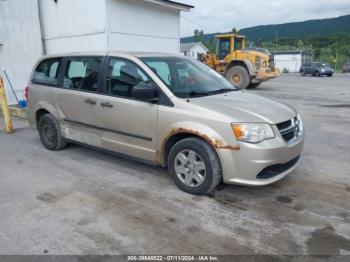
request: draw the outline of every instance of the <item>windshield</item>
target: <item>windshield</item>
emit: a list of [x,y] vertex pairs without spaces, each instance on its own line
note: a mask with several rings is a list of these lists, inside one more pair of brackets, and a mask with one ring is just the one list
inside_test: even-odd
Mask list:
[[327,63],[314,63],[312,64],[316,67],[329,67],[331,66]]
[[215,71],[200,62],[190,58],[170,57],[144,57],[140,58],[164,83],[173,93],[175,95],[181,98],[206,96],[239,90],[221,75]]

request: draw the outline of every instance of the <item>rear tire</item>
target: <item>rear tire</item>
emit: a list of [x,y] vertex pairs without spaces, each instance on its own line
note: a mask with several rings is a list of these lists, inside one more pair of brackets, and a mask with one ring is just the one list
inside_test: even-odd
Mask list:
[[49,114],[44,114],[46,115],[41,116],[39,120],[39,124],[38,126],[39,131],[40,139],[42,143],[48,150],[55,151],[62,149],[66,146],[66,142],[64,138],[61,136],[61,132],[60,127],[57,121],[53,116]]
[[260,86],[262,83],[250,83],[250,86],[249,84],[248,89],[254,89]]
[[185,192],[196,195],[200,195],[209,194],[215,190],[215,189],[222,180],[222,171],[220,161],[217,154],[210,144],[200,138],[192,137],[180,141],[171,148],[168,158],[168,169],[176,185]]
[[332,74],[328,74],[327,77],[332,77],[334,75]]
[[233,67],[229,69],[226,73],[226,78],[232,83],[240,89],[245,89],[249,86],[250,82],[250,76],[246,68],[242,66],[233,66]]

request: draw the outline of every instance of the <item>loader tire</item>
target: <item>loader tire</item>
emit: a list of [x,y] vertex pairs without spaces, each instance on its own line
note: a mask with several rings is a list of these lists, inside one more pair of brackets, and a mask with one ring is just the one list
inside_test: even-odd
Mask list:
[[242,66],[234,66],[228,70],[226,74],[226,78],[237,87],[240,89],[246,89],[249,85],[251,80],[248,72],[246,68]]

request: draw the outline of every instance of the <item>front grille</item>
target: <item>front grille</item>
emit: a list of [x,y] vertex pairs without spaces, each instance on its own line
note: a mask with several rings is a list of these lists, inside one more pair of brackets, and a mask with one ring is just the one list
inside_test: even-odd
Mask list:
[[298,161],[300,157],[301,156],[297,156],[297,157],[286,163],[282,164],[278,164],[270,166],[264,169],[257,175],[257,179],[266,179],[274,177],[288,170],[294,166]]
[[294,139],[298,136],[300,132],[300,128],[299,121],[297,117],[296,117],[292,119],[278,124],[276,125],[279,130],[281,135],[287,143]]
[[281,124],[277,124],[278,129],[281,130],[285,129],[291,126],[291,120],[288,120],[288,121],[280,123]]

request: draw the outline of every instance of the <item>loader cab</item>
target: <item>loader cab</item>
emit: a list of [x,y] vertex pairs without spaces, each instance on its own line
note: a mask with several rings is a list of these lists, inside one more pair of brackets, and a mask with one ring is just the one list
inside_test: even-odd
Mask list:
[[238,35],[234,34],[228,34],[224,35],[217,35],[216,38],[217,39],[216,46],[216,55],[219,60],[224,60],[226,56],[240,50],[243,50],[245,47],[245,37],[243,36]]

